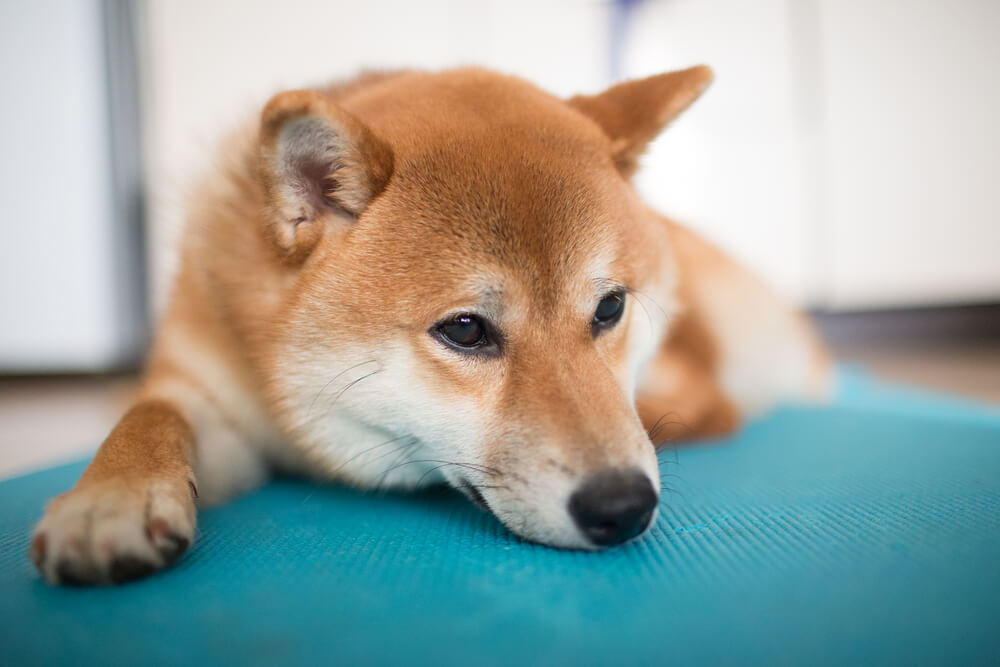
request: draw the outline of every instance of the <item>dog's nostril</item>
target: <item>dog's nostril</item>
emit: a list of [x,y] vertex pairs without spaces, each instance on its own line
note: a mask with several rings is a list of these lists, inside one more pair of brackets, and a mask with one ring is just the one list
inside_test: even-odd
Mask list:
[[647,476],[638,469],[613,469],[600,472],[590,477],[571,495],[568,506],[569,511],[580,530],[594,545],[609,546],[622,543],[642,533],[649,524],[657,503],[658,498]]

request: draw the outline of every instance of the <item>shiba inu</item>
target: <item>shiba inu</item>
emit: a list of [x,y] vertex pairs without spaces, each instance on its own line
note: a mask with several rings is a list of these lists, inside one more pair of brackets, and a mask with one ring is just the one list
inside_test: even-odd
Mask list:
[[34,535],[30,554],[48,582],[114,584],[169,566],[194,537],[196,502],[218,502],[260,485],[274,469],[371,488],[413,488],[446,481],[526,539],[560,547],[596,550],[639,536],[655,518],[661,485],[653,441],[719,436],[778,400],[822,398],[830,381],[824,348],[803,318],[758,280],[696,234],[645,207],[629,182],[646,144],[709,86],[712,71],[702,66],[616,85],[600,94],[558,99],[519,79],[479,69],[369,74],[330,88],[279,93],[253,122],[223,143],[220,167],[204,180],[192,202],[170,305],[159,327],[140,394],[72,490],[51,501]]

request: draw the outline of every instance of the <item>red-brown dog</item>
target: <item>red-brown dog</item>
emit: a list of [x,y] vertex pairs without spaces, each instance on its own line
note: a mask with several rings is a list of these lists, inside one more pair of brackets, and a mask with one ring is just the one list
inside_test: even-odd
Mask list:
[[753,277],[695,234],[645,208],[628,181],[647,142],[700,95],[712,78],[709,68],[697,67],[618,85],[598,95],[559,100],[518,79],[478,69],[370,75],[329,89],[282,92],[268,103],[259,122],[224,145],[225,167],[208,179],[193,203],[170,307],[160,327],[139,400],[111,433],[76,486],[50,504],[35,533],[31,554],[46,579],[54,583],[104,583],[128,580],[167,566],[192,542],[196,496],[216,502],[261,484],[273,467],[365,487],[415,487],[445,480],[487,509],[518,535],[553,546],[592,549],[620,543],[642,533],[655,516],[660,483],[650,430],[657,423],[683,426],[673,431],[657,427],[657,439],[727,434],[743,417],[779,400],[822,397],[830,373],[823,349],[803,319]]

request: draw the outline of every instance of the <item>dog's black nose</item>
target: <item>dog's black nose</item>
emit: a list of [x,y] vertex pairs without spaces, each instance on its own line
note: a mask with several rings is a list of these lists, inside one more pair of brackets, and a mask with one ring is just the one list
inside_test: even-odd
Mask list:
[[622,543],[643,532],[648,525],[658,501],[658,496],[648,478],[642,471],[633,468],[624,470],[618,469],[605,470],[590,477],[571,495],[568,505],[570,514],[584,535],[594,544],[600,546],[609,546]]

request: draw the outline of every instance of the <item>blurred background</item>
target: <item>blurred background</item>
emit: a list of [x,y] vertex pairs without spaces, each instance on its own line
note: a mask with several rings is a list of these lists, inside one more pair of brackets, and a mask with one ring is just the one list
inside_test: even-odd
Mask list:
[[841,360],[861,363],[883,377],[1000,403],[1000,76],[1000,4],[992,0],[757,0],[502,0],[282,0],[0,0],[0,134],[0,195],[6,208],[0,252],[0,478],[95,449],[129,401],[152,327],[164,305],[183,221],[185,193],[208,168],[217,138],[253,115],[273,92],[351,76],[361,68],[436,68],[473,63],[520,75],[559,95],[598,91],[616,81],[706,62],[717,71],[714,87],[651,147],[636,183],[649,202],[719,243],[812,313]]

